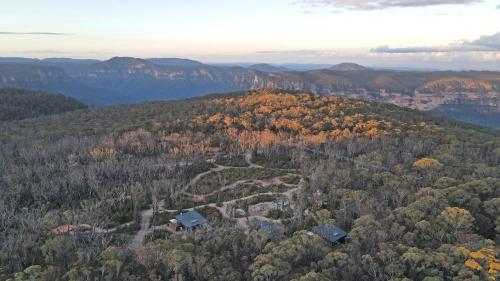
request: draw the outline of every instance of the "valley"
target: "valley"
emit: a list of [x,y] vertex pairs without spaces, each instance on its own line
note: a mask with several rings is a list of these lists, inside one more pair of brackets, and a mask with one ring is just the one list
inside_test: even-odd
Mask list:
[[[495,72],[464,71],[460,72],[446,71],[431,71],[427,72],[376,70],[350,63],[335,65],[328,69],[298,71],[262,64],[245,67],[213,66],[190,60],[174,59],[143,59],[124,57],[116,57],[105,61],[83,60],[69,60],[65,61],[43,60],[26,61],[22,60],[0,60],[0,86],[16,87],[60,93],[76,98],[89,105],[129,104],[148,101],[167,100],[174,100],[204,95],[217,92],[225,92],[252,89],[272,88],[296,91],[303,91],[328,96],[338,96],[390,103],[400,106],[426,111],[441,115],[490,127],[498,127],[500,123],[500,74]],[[475,118],[466,118],[471,114]]]

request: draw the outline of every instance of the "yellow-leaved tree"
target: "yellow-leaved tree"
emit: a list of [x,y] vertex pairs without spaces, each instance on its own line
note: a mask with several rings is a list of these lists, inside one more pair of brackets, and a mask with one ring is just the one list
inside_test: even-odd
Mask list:
[[422,158],[414,162],[413,166],[418,169],[425,170],[439,169],[444,165],[437,160],[429,157],[424,157],[426,158]]

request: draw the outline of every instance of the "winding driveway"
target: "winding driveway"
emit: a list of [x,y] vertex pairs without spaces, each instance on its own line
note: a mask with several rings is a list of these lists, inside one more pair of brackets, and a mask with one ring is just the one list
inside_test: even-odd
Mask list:
[[[301,179],[298,185],[284,183],[281,179],[280,176],[265,180],[243,180],[237,181],[229,185],[224,186],[209,194],[195,194],[187,193],[188,189],[193,186],[204,176],[214,172],[218,172],[229,169],[240,168],[240,167],[223,166],[216,164],[216,167],[197,175],[184,186],[181,192],[189,196],[202,198],[223,191],[236,188],[240,184],[250,182],[256,183],[265,186],[276,184],[281,184],[290,188],[284,192],[269,192],[253,194],[245,197],[229,200],[221,203],[222,206],[213,203],[200,205],[185,210],[194,210],[195,208],[212,207],[219,210],[223,217],[234,220],[236,220],[238,226],[246,229],[249,227],[248,222],[253,219],[273,221],[280,222],[280,220],[274,220],[259,216],[249,216],[241,218],[234,218],[229,214],[228,207],[238,201],[251,199],[255,197],[266,195],[275,196],[284,196],[288,198],[289,202],[293,202],[293,195],[298,192],[303,181],[303,177],[297,174]],[[129,248],[137,253],[143,252],[144,248],[143,241],[148,234],[152,233],[154,229],[167,229],[163,226],[151,227],[150,223],[154,213],[153,207],[142,211],[141,216],[140,230],[132,237],[129,244]],[[76,226],[86,229],[90,229],[98,233],[112,233],[129,226],[135,222],[129,222],[122,225],[108,229],[104,229],[84,224]],[[252,162],[252,153],[245,153],[245,160],[248,164],[248,168],[264,168]],[[178,209],[170,210],[164,208],[165,201],[159,203],[158,213],[173,212],[178,212]]]

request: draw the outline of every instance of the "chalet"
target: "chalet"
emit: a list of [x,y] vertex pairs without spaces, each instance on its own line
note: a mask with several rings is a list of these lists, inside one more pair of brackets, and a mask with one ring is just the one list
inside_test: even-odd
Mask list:
[[199,228],[207,226],[207,221],[202,215],[195,211],[187,211],[189,212],[182,213],[176,216],[175,215],[175,219],[170,220],[170,228],[175,231],[195,230]]
[[319,235],[324,239],[333,245],[340,243],[344,243],[347,242],[348,238],[347,233],[343,230],[333,225],[329,224],[324,224],[326,225],[321,225],[314,228],[313,227],[313,232]]
[[283,239],[286,235],[286,231],[284,227],[279,224],[267,221],[263,220],[265,221],[261,221],[254,223],[251,227],[251,228],[264,233],[267,235],[267,240],[270,241],[274,241]]

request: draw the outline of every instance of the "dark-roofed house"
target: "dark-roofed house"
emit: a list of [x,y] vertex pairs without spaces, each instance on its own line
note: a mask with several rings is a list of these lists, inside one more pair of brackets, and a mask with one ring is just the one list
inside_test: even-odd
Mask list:
[[202,227],[207,225],[207,220],[200,214],[196,211],[187,211],[189,212],[182,213],[176,216],[175,219],[170,220],[170,225],[172,229],[176,231],[189,230],[194,230],[197,228]]
[[282,225],[275,223],[263,220],[255,223],[251,226],[251,228],[261,232],[263,232],[267,234],[267,239],[268,241],[277,240],[283,239],[286,235],[286,231],[284,227]]
[[329,242],[334,245],[338,243],[343,243],[347,242],[347,233],[343,230],[339,228],[334,225],[328,224],[324,224],[326,225],[321,225],[314,228],[313,227],[313,232],[319,235],[323,238]]

